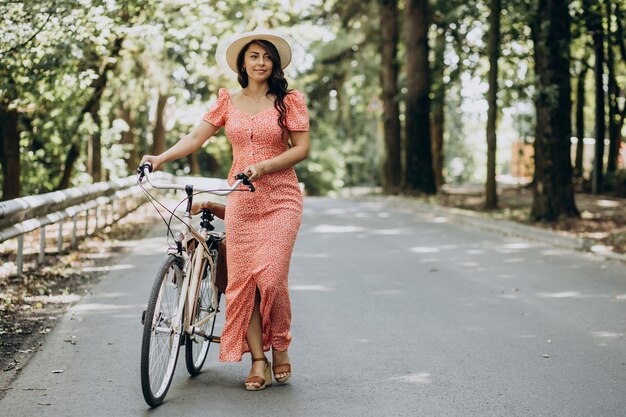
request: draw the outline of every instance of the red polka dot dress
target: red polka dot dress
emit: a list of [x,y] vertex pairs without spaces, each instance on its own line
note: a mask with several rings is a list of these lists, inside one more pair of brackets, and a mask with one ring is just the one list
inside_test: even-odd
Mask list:
[[[291,311],[288,289],[288,274],[291,255],[302,217],[302,196],[294,168],[268,173],[255,183],[256,192],[235,192],[228,196],[225,217],[225,225],[227,236],[227,248],[228,286],[226,292],[226,322],[221,336],[220,361],[240,361],[244,353],[249,351],[245,338],[254,305],[255,290],[258,286],[261,296],[260,309],[262,320],[262,338],[264,352],[272,348],[281,351],[287,349],[291,339],[290,327]],[[248,166],[280,155],[288,149],[287,140],[282,138],[278,119],[279,113],[273,106],[253,115],[238,110],[232,103],[227,89],[220,89],[217,101],[202,119],[216,127],[223,126],[233,149],[233,163],[229,176],[229,181]],[[294,89],[284,99],[287,109],[286,124],[289,131],[309,131],[309,118],[303,94]]]

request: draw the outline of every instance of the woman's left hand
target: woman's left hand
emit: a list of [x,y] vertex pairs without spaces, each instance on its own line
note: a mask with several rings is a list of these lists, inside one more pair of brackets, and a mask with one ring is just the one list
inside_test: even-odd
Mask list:
[[251,182],[257,181],[268,172],[266,172],[265,164],[262,162],[259,163],[255,164],[249,166],[244,169],[244,172],[249,178]]

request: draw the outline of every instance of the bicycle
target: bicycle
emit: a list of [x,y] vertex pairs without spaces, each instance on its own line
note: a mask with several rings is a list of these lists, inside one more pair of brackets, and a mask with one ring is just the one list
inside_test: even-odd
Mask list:
[[[214,216],[209,209],[202,208],[200,224],[198,230],[191,225],[193,197],[200,192],[224,196],[236,191],[255,191],[254,187],[245,174],[238,174],[233,185],[225,189],[212,189],[176,184],[161,184],[151,181],[152,166],[147,162],[138,168],[138,184],[158,211],[155,202],[159,204],[171,214],[169,222],[161,215],[167,226],[168,238],[172,237],[175,245],[168,248],[167,255],[156,276],[146,309],[142,315],[143,330],[140,371],[143,396],[148,405],[153,408],[160,405],[168,392],[174,373],[181,345],[185,345],[185,359],[187,370],[191,376],[198,375],[203,367],[211,343],[220,343],[220,337],[213,334],[220,301],[221,293],[216,286],[216,275],[220,245],[224,238],[224,232],[215,232],[212,223]],[[162,189],[185,190],[187,197],[179,203],[188,202],[182,219],[175,214],[175,209],[170,211],[145,189],[142,182],[144,177],[153,188]],[[180,230],[174,234],[170,226],[173,216],[182,222]],[[239,188],[243,183],[247,188]]]

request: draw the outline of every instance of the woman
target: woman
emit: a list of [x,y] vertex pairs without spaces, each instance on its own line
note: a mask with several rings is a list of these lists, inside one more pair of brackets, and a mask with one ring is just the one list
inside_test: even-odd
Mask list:
[[[227,238],[228,264],[229,280],[226,292],[226,322],[221,336],[220,361],[240,361],[244,352],[251,352],[252,366],[244,388],[252,391],[261,390],[272,384],[269,362],[264,353],[272,349],[274,378],[280,383],[286,382],[292,375],[288,349],[291,339],[290,327],[291,313],[288,289],[288,273],[291,256],[302,214],[302,196],[293,166],[308,157],[309,148],[309,120],[303,94],[296,90],[288,90],[283,70],[291,61],[291,49],[286,39],[276,32],[265,30],[246,33],[222,42],[218,48],[218,59],[225,57],[228,66],[237,73],[241,90],[232,94],[220,88],[217,101],[204,116],[202,122],[170,149],[157,156],[146,155],[141,162],[151,162],[155,169],[167,162],[186,156],[196,150],[223,125],[233,148],[233,163],[229,178],[240,172],[246,173],[255,184],[256,193],[234,193],[230,195],[224,213]],[[222,214],[223,206],[215,209]]]

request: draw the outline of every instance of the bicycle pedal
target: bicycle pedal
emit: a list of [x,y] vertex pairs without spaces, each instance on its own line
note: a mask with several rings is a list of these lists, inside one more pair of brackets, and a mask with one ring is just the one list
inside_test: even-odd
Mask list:
[[143,326],[145,322],[146,310],[143,310],[141,317],[141,323]]

